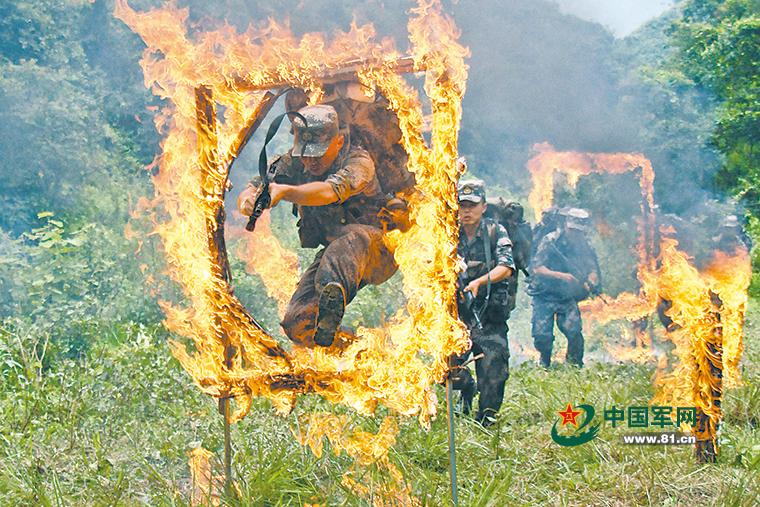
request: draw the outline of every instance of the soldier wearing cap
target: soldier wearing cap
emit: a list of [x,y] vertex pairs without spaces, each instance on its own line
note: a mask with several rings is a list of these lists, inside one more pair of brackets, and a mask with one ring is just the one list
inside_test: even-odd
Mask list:
[[[296,343],[308,346],[331,346],[339,328],[346,306],[356,295],[359,289],[368,284],[380,284],[390,278],[397,269],[393,256],[383,242],[383,230],[378,214],[385,202],[375,171],[373,160],[363,148],[351,145],[339,125],[338,115],[332,106],[316,105],[300,108],[300,116],[293,119],[294,144],[291,150],[274,161],[269,168],[271,203],[272,208],[281,201],[291,202],[299,218],[298,229],[301,245],[306,248],[321,248],[302,277],[290,301],[281,324],[287,336]],[[240,211],[245,215],[252,213],[256,189],[249,186],[238,199]]]
[[748,236],[745,232],[739,219],[736,215],[728,215],[721,223],[717,235],[711,238],[714,248],[730,255],[735,255],[737,251],[744,252],[748,252],[751,248],[751,242]]
[[[477,379],[477,390],[480,394],[478,413],[475,418],[484,425],[491,424],[502,403],[505,383],[509,375],[508,363],[509,355],[507,332],[508,300],[508,279],[514,270],[510,239],[505,228],[493,220],[483,216],[487,206],[484,182],[478,180],[461,181],[458,190],[460,228],[458,253],[466,267],[460,281],[460,317],[470,330],[472,345],[471,350],[455,359],[454,363],[463,363],[471,351],[474,355],[485,354],[475,363]],[[465,413],[469,413],[476,386],[468,370],[463,369],[454,383],[455,388],[461,390]],[[472,295],[471,305],[464,305],[466,292]]]
[[559,223],[556,230],[547,234],[539,241],[531,265],[531,276],[528,292],[532,297],[532,334],[535,347],[539,351],[541,364],[545,367],[550,367],[554,338],[554,321],[568,341],[566,362],[579,367],[583,366],[584,345],[581,316],[578,302],[589,297],[591,293],[597,291],[600,283],[600,273],[596,254],[586,238],[585,232],[589,219],[588,211],[576,208],[564,208],[558,212]]

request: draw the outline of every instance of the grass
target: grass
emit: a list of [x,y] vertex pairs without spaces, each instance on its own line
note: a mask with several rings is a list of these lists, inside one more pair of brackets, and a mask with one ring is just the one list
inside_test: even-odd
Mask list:
[[[129,325],[115,330],[111,336],[94,345],[81,360],[59,360],[42,369],[29,351],[42,350],[21,333],[1,334],[0,363],[3,384],[0,388],[0,505],[188,505],[190,485],[187,452],[200,444],[220,457],[222,453],[222,423],[213,401],[198,392],[169,353],[161,330]],[[604,407],[647,404],[652,395],[652,366],[591,363],[583,370],[560,367],[546,372],[526,361],[512,370],[498,424],[486,431],[465,417],[456,420],[460,504],[469,506],[534,505],[683,505],[754,506],[760,495],[760,304],[753,303],[749,316],[744,364],[745,385],[726,394],[721,454],[716,465],[696,465],[691,446],[624,446],[619,439],[629,428],[603,426],[598,438],[585,445],[566,449],[553,443],[548,434],[558,412],[568,402],[594,404],[599,415]],[[231,505],[368,505],[367,500],[355,497],[340,481],[346,471],[361,483],[375,489],[389,481],[387,473],[374,467],[358,470],[346,455],[335,456],[328,447],[320,459],[296,442],[292,434],[299,415],[317,410],[346,412],[314,397],[303,397],[290,417],[276,417],[267,401],[257,401],[248,417],[233,427],[234,466],[241,497],[227,501]],[[445,417],[440,418],[426,431],[413,419],[400,420],[401,430],[390,457],[411,486],[413,494],[428,506],[448,504],[447,438]],[[353,417],[357,427],[377,431],[381,418]]]

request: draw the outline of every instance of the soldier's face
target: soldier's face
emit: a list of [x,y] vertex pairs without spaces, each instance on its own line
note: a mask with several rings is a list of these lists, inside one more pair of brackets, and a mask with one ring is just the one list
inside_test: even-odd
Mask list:
[[338,135],[332,139],[324,155],[320,157],[301,157],[302,162],[305,169],[308,173],[315,176],[319,176],[325,173],[335,161],[344,143],[344,139],[343,135]]
[[475,203],[468,201],[460,201],[459,214],[459,219],[461,224],[466,226],[477,225],[480,221],[484,212],[485,212],[487,206],[485,202]]

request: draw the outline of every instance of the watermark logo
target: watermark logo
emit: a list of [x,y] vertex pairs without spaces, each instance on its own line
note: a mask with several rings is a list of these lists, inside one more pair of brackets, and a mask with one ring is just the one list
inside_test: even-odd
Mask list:
[[[564,411],[559,411],[558,414],[561,419],[556,421],[553,426],[551,432],[552,440],[559,445],[567,447],[572,447],[584,444],[594,439],[598,434],[600,427],[600,423],[589,426],[595,415],[595,410],[593,406],[585,404],[578,405],[578,410],[574,410],[569,402]],[[574,426],[574,430],[569,434],[560,434],[558,430],[558,423],[564,428],[568,425]],[[578,424],[578,418],[584,413],[582,423]]]
[[[610,423],[611,428],[616,428],[619,424],[626,423],[629,429],[647,429],[652,427],[671,430],[658,433],[629,434],[622,437],[622,443],[640,445],[679,445],[694,444],[695,436],[679,432],[680,427],[694,427],[697,422],[697,409],[692,407],[648,406],[630,406],[626,408],[619,408],[614,405],[610,408],[603,410],[604,423]],[[592,440],[598,435],[601,423],[591,424],[596,412],[593,406],[586,404],[579,404],[576,410],[569,402],[565,409],[556,413],[561,417],[554,424],[551,431],[552,440],[559,445],[566,447],[572,447],[584,444]]]

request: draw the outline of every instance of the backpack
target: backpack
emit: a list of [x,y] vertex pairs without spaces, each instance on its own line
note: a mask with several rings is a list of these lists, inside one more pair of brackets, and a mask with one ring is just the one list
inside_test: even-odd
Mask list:
[[[389,101],[377,91],[374,98],[364,95],[364,90],[359,83],[348,82],[325,85],[325,95],[321,103],[335,108],[343,129],[347,129],[352,144],[363,148],[369,153],[375,164],[377,178],[383,192],[391,196],[411,190],[416,185],[414,174],[407,169],[408,156],[401,142],[402,133],[396,113],[390,109]],[[295,111],[306,104],[306,95],[301,89],[293,89],[286,96],[286,107]]]
[[504,226],[512,243],[512,254],[516,270],[521,271],[528,277],[527,271],[532,257],[532,250],[534,239],[532,229],[529,223],[524,220],[524,208],[519,202],[505,202],[500,196],[498,199],[490,202],[486,212],[486,214]]

